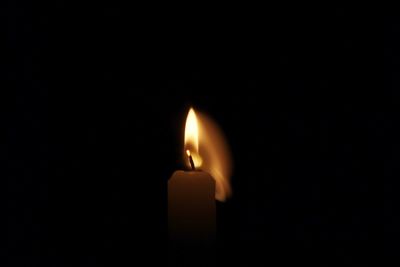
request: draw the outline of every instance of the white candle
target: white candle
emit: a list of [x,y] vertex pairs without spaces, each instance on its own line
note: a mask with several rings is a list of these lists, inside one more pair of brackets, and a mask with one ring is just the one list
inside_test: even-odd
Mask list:
[[208,173],[200,171],[176,171],[169,180],[168,185],[168,216],[169,234],[170,240],[193,242],[197,242],[201,243],[211,241],[215,239],[216,220],[215,197],[215,180]]
[[183,171],[176,171],[172,176],[168,182],[168,228],[170,240],[184,240],[193,243],[206,243],[215,239],[216,225],[216,200],[224,201],[231,192],[229,183],[229,179],[231,164],[229,150],[221,132],[216,125],[209,119],[201,114],[199,117],[191,107],[186,120],[184,141],[184,157],[186,165],[191,170]]
[[231,159],[228,147],[222,134],[217,125],[204,115],[198,116],[191,108],[186,119],[185,133],[184,156],[188,171],[175,171],[168,182],[168,216],[169,250],[169,262],[174,266],[214,266],[215,258],[216,220],[216,200],[223,201],[231,194],[229,179],[231,168]]
[[178,240],[192,242],[202,242],[215,239],[216,214],[215,209],[215,179],[208,173],[198,170],[202,162],[199,152],[199,138],[198,123],[196,115],[193,109],[190,110],[187,117],[185,129],[185,145],[186,161],[192,170],[190,171],[177,171],[173,174],[168,183],[168,224],[169,236],[171,240]]

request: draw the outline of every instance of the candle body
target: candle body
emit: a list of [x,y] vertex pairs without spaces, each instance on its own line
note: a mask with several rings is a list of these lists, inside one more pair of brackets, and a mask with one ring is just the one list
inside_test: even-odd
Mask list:
[[208,243],[215,241],[216,223],[215,183],[215,180],[207,172],[197,171],[176,171],[172,176],[168,182],[168,230],[170,240],[181,241],[189,243]]

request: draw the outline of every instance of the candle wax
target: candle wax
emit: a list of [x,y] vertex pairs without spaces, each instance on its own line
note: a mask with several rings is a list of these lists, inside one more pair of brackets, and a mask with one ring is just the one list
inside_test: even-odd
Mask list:
[[177,240],[186,241],[194,243],[211,242],[215,239],[216,223],[215,183],[215,180],[208,173],[200,171],[176,171],[172,176],[168,182],[168,228],[170,240]]

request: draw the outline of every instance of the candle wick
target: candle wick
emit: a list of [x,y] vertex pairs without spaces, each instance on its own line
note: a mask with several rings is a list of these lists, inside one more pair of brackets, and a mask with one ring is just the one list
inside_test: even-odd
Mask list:
[[192,168],[192,170],[195,170],[195,167],[194,162],[191,155],[189,157],[190,164]]
[[192,170],[195,170],[195,165],[193,159],[189,150],[186,151],[186,152],[188,156],[189,160]]

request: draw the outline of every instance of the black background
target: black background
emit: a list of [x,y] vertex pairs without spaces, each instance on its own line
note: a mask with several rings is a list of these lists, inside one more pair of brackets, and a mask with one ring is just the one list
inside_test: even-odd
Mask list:
[[[44,4],[12,2],[4,3],[3,15],[7,48],[1,70],[6,86],[2,115],[1,161],[6,167],[7,187],[7,248],[2,264],[8,266],[149,266],[159,261],[167,263],[166,182],[175,169],[181,169],[180,154],[185,116],[191,105],[213,117],[225,131],[234,156],[235,170],[232,179],[233,197],[225,203],[218,203],[219,262],[244,266],[277,266],[289,263],[325,266],[364,266],[375,253],[370,253],[376,229],[382,230],[381,191],[384,178],[394,176],[397,142],[391,139],[397,121],[393,107],[397,98],[398,32],[399,26],[393,18],[386,18],[384,30],[372,11],[342,7],[273,6],[245,8],[238,6],[156,6],[148,8],[114,2],[76,5],[63,0]],[[395,230],[394,183],[385,184],[386,234]]]

